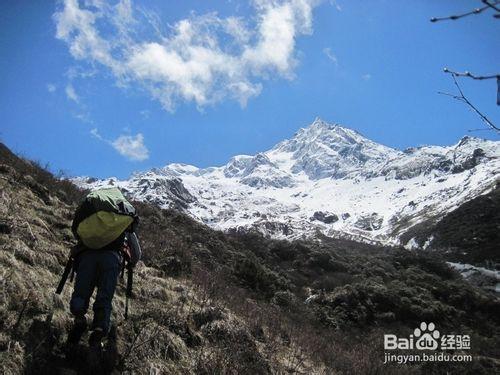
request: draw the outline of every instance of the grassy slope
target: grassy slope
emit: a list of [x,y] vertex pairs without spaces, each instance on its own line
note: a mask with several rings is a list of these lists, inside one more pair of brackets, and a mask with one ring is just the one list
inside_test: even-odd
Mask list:
[[[272,241],[256,234],[228,235],[210,229],[175,211],[166,211],[137,202],[141,218],[140,234],[145,256],[137,271],[131,319],[123,320],[124,302],[123,287],[119,287],[114,302],[117,340],[110,340],[109,353],[106,359],[113,371],[180,373],[421,373],[465,370],[476,373],[491,373],[499,370],[500,302],[463,281],[439,260],[395,249],[384,249],[352,242],[327,240],[319,243]],[[0,369],[6,373],[98,372],[103,366],[91,369],[83,346],[71,363],[64,359],[64,340],[71,320],[67,310],[72,285],[67,285],[61,298],[53,293],[61,273],[72,238],[69,226],[73,211],[83,194],[68,182],[58,180],[36,165],[18,158],[0,143]],[[472,353],[479,357],[468,366],[436,364],[400,367],[383,365],[382,333],[399,332],[406,337],[421,320],[434,321],[442,332],[472,335]],[[311,303],[303,304],[309,293],[318,295]]]

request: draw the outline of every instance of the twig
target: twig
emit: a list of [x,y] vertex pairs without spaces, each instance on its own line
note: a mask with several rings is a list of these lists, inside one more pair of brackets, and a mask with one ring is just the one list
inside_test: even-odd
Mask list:
[[457,77],[468,77],[475,80],[495,79],[499,79],[500,78],[500,74],[496,74],[484,76],[478,76],[474,74],[467,71],[463,72],[456,72],[451,70],[447,68],[442,69],[445,73],[449,73]]
[[480,128],[478,129],[469,129],[468,132],[483,131],[489,131],[492,129]]
[[42,221],[40,218],[39,223],[43,225],[43,226],[52,237],[52,238],[56,238],[55,237],[54,233],[50,230],[43,220]]
[[29,301],[29,297],[26,297],[23,303],[21,310],[13,327],[13,331],[16,332],[19,326],[24,314]]
[[442,70],[446,73],[452,74],[455,77],[467,77],[475,80],[479,80],[496,79],[497,81],[498,86],[497,95],[497,105],[500,105],[500,74],[486,75],[479,76],[474,74],[467,71],[463,72],[457,72],[447,69],[449,68],[445,68]]
[[34,241],[37,242],[37,239],[32,230],[30,225],[28,221],[25,221],[25,223],[26,223],[29,230],[31,236]]
[[438,93],[440,94],[450,96],[455,99],[459,101],[463,102],[469,106],[481,119],[484,122],[492,129],[498,132],[500,132],[500,128],[496,126],[483,114],[472,104],[464,94],[462,90],[457,81],[456,76],[455,74],[452,74],[452,76],[454,83],[458,90],[460,94],[461,95],[455,95],[447,93],[441,92]]
[[[489,0],[482,0],[483,3],[487,6],[495,10],[495,11],[500,13],[500,8],[497,8],[495,5],[499,3],[500,3],[500,1],[495,1],[494,3],[490,3]],[[498,14],[497,14],[493,16],[496,18],[500,18]]]
[[453,98],[454,99],[461,101],[463,101],[462,97],[461,97],[457,95],[452,94],[445,92],[438,91],[438,94],[449,96]]
[[496,79],[497,81],[497,105],[500,105],[500,74],[496,74],[484,76],[478,76],[471,73],[467,71],[463,72],[457,72],[447,69],[449,68],[443,68],[444,72],[447,73],[451,74],[455,77],[467,77],[475,80],[479,80]]
[[497,77],[497,105],[500,105],[500,77]]
[[[485,4],[485,6],[480,8],[476,8],[471,11],[462,14],[443,17],[434,17],[430,19],[430,22],[435,22],[449,20],[456,20],[472,15],[476,15],[490,8],[500,13],[500,9],[499,9],[495,6],[500,3],[500,1],[495,1],[491,3],[487,0],[481,0],[483,1],[481,2]],[[499,18],[500,14],[494,14],[493,17],[498,18]]]
[[144,325],[143,325],[135,335],[133,340],[128,349],[125,356],[122,358],[125,358],[125,363],[127,359],[134,348],[135,346],[135,344],[143,331],[148,326]]

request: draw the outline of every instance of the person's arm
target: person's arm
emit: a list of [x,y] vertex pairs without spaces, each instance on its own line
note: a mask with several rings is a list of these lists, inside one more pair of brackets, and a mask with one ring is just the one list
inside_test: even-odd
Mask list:
[[75,213],[71,228],[72,232],[74,236],[77,241],[80,241],[80,239],[79,235],[77,231],[78,230],[78,226],[82,220],[81,210],[79,208]]
[[130,249],[130,263],[133,268],[139,261],[141,259],[142,253],[138,238],[135,232],[129,232],[127,235],[128,244]]

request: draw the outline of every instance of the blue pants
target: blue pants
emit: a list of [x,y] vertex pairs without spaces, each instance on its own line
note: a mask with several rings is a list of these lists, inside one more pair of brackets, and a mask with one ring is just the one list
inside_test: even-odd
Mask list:
[[122,260],[121,256],[118,252],[109,250],[87,250],[78,255],[78,264],[76,270],[76,278],[73,292],[70,304],[70,309],[73,315],[77,317],[83,317],[86,313],[89,306],[89,302],[95,288],[97,287],[97,293],[93,307],[94,315],[92,329],[101,328],[106,333],[109,331],[112,308],[112,301],[120,272]]

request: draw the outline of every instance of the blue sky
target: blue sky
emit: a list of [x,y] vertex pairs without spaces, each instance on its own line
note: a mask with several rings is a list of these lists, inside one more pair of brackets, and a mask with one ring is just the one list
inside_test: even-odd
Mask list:
[[[455,92],[451,78],[442,72],[443,67],[483,74],[497,73],[500,69],[500,22],[487,13],[453,22],[430,23],[428,18],[466,11],[480,5],[479,1],[440,0],[396,1],[382,0],[360,1],[261,0],[249,1],[138,1],[67,0],[63,1],[4,1],[0,3],[0,139],[16,152],[50,165],[53,171],[62,170],[71,175],[112,176],[124,178],[134,171],[180,162],[202,167],[225,164],[232,155],[264,151],[313,121],[318,116],[329,122],[337,122],[357,130],[375,141],[400,149],[423,144],[450,145],[466,134],[499,140],[498,135],[490,131],[467,132],[485,126],[464,105],[437,93],[441,91]],[[462,87],[470,99],[496,123],[500,123],[499,108],[496,104],[496,82],[460,80]]]

